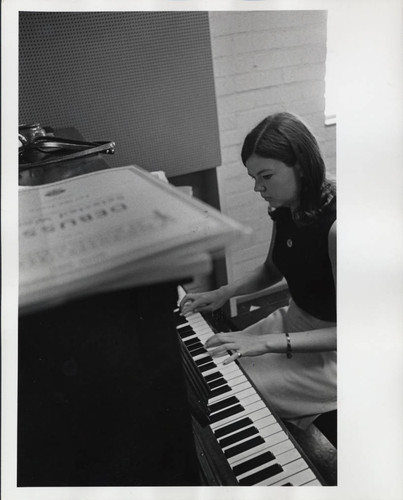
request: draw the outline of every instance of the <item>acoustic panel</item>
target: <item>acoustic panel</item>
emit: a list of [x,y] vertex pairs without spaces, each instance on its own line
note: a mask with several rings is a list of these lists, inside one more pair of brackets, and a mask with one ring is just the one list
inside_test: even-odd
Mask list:
[[107,158],[112,167],[135,163],[148,170],[165,170],[169,176],[198,171],[218,166],[221,162],[208,12],[21,12],[19,22],[19,123],[37,122],[54,128],[75,127],[88,140],[115,140],[116,154]]

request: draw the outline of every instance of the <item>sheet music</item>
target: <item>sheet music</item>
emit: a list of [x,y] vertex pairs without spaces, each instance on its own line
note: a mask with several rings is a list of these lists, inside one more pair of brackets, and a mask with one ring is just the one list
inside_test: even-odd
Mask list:
[[100,171],[50,184],[24,189],[19,196],[20,207],[19,226],[20,248],[20,305],[58,294],[81,290],[103,285],[122,276],[136,284],[136,273],[147,268],[152,281],[152,261],[158,258],[159,270],[164,266],[164,254],[167,259],[166,265],[172,265],[174,258],[171,252],[178,253],[178,263],[184,258],[184,263],[195,262],[194,256],[204,254],[201,258],[205,264],[205,253],[223,247],[236,237],[247,232],[242,226],[229,219],[210,207],[181,193],[169,185],[134,166],[130,166]]

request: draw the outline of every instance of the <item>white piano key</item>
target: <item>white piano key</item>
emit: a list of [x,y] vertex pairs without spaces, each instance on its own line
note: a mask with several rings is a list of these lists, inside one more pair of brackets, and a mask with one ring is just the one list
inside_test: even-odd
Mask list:
[[[273,459],[263,464],[251,469],[244,473],[238,475],[236,480],[240,481],[245,478],[275,464],[279,464],[283,468],[288,464],[300,458],[300,455],[297,450],[294,448],[285,453],[279,456],[274,456]],[[266,450],[267,452],[272,450]],[[255,457],[251,457],[250,459]]]
[[322,486],[322,485],[318,479],[313,479],[315,480],[309,481],[308,483],[304,483],[300,485],[302,486]]
[[[260,431],[257,435],[263,439],[276,433],[279,432],[277,423],[273,423],[271,424],[259,429]],[[252,438],[249,436],[245,438],[224,448],[223,447],[224,451],[228,450],[229,451],[232,447],[237,446],[237,445],[250,440]],[[294,451],[300,456],[298,452],[295,449],[291,451]],[[250,448],[251,453],[253,449],[254,448]],[[294,460],[299,457],[295,456]],[[236,458],[237,454],[236,456],[230,458]],[[263,445],[263,443],[260,444]]]
[[[229,398],[234,397],[238,400],[237,401],[227,404],[229,405],[224,408],[228,408],[237,404],[241,404],[248,405],[248,403],[244,403],[245,399],[246,401],[249,396],[253,396],[255,394],[253,388],[251,387],[244,390],[235,394],[228,394],[228,398],[225,398],[224,397],[223,403],[225,399],[229,399]],[[218,412],[216,411],[211,413],[213,414],[212,415]],[[208,407],[211,407],[210,403]],[[220,411],[222,410],[217,410]]]
[[236,364],[232,363],[228,365],[220,366],[218,366],[216,362],[215,364],[216,366],[207,371],[203,372],[203,376],[206,377],[211,374],[214,373],[219,372],[224,376],[226,376],[234,372],[238,374],[242,374],[239,368]]
[[279,481],[274,482],[272,486],[282,486],[287,483],[291,483],[294,486],[300,486],[305,485],[315,479],[320,486],[320,482],[316,479],[315,475],[311,469],[307,468],[291,476],[285,478]]
[[[236,390],[215,396],[210,399],[209,400],[209,404],[212,404],[221,400],[229,396],[230,393],[236,394],[237,390],[239,392],[252,386],[250,384],[249,382],[243,382],[236,384],[236,389]],[[231,381],[229,381],[229,385],[231,388]]]
[[257,468],[253,469],[253,464],[250,464],[250,461],[259,457],[269,452],[275,457],[272,461],[267,461],[263,466],[267,466],[269,462],[276,463],[277,457],[283,453],[290,450],[295,450],[294,444],[288,438],[286,440],[274,446],[269,446],[266,442],[266,446],[260,446],[258,450],[256,450],[244,459],[238,461],[234,464],[231,465],[231,467],[241,466],[246,464],[248,467],[252,467],[248,471],[241,474],[235,471],[238,469],[234,469],[234,471],[237,475],[238,480],[248,475],[253,471],[257,470]]
[[214,431],[244,417],[249,417],[258,411],[262,411],[266,414],[266,408],[261,406],[260,402],[258,403],[254,403],[248,406],[245,406],[243,411],[235,415],[232,415],[216,422],[210,424],[211,429]]
[[[258,451],[257,448],[264,447],[267,443],[265,438],[269,439],[273,437],[272,436],[277,434],[283,431],[277,422],[272,424],[261,429],[259,433],[260,437],[264,439],[264,442],[257,446],[256,447],[256,451]],[[232,465],[236,465],[237,462],[244,458],[243,457],[252,455],[255,450],[251,449],[243,452],[230,458],[229,461]]]
[[252,391],[250,391],[251,395],[247,397],[243,397],[239,398],[238,395],[233,395],[228,397],[221,401],[223,402],[227,399],[234,398],[235,396],[235,401],[229,401],[226,405],[226,406],[219,409],[220,410],[211,411],[210,416],[211,417],[215,416],[215,415],[232,407],[233,406],[241,404],[244,407],[248,406],[249,407],[254,403],[256,403],[260,401],[260,399],[258,395]]
[[299,472],[303,470],[308,469],[308,465],[304,459],[300,458],[283,466],[283,471],[275,476],[271,477],[256,484],[256,486],[270,486],[282,479],[289,478]]
[[[277,422],[273,415],[267,415],[262,418],[256,421],[251,420],[251,422],[241,428],[229,433],[224,435],[224,436],[217,438],[220,440],[234,435],[235,434],[244,430],[251,427],[254,427],[259,431],[265,427]],[[239,420],[241,419],[237,419],[235,420]]]
[[286,452],[295,449],[294,445],[289,438],[273,446],[266,443],[245,458],[239,460],[239,458],[233,463],[230,465],[233,467],[240,465],[265,453],[270,452],[276,457],[277,457]]
[[233,419],[229,417],[226,422],[222,421],[210,424],[213,431],[220,429],[234,420],[237,420],[241,418],[248,417],[254,422],[269,415],[269,410],[265,407],[252,411],[250,410],[255,407],[245,407],[244,412],[237,417],[238,418]]
[[240,454],[230,458],[228,461],[231,466],[234,466],[241,462],[245,461],[246,458],[251,458],[253,455],[263,451],[265,451],[276,444],[280,443],[288,439],[287,435],[283,431],[279,431],[265,438],[265,442],[258,446],[254,449],[250,450],[246,450],[246,451]]

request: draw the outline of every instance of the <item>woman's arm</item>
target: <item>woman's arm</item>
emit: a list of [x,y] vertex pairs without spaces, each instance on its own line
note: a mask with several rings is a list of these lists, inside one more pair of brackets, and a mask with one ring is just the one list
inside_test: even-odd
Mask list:
[[330,229],[328,237],[328,250],[329,256],[331,263],[333,275],[336,290],[337,292],[337,221],[334,222]]
[[[243,331],[217,334],[206,341],[206,348],[213,349],[210,353],[214,356],[223,356],[228,350],[235,351],[224,363],[226,364],[238,358],[237,352],[239,352],[244,356],[255,356],[267,353],[287,353],[287,341],[285,332],[270,333],[266,333],[265,325],[265,321],[262,320],[257,323],[247,328]],[[290,338],[291,348],[292,352],[299,353],[331,351],[337,349],[336,326],[319,329],[299,332],[288,332]],[[335,285],[336,288],[337,278],[337,261],[336,257],[337,241],[337,226],[335,221],[330,229],[328,237],[328,249]]]
[[205,311],[212,311],[217,309],[223,305],[231,298],[237,296],[245,295],[256,292],[271,286],[281,281],[282,276],[273,263],[271,255],[275,237],[275,224],[274,224],[269,252],[265,263],[258,267],[249,275],[240,279],[233,283],[225,285],[215,290],[207,292],[186,294],[182,300],[180,305],[182,314],[185,315],[192,312]]
[[[205,345],[208,349],[212,349],[209,353],[214,357],[219,357],[224,355],[229,351],[235,351],[224,362],[225,365],[237,359],[240,352],[242,356],[256,356],[269,353],[287,353],[287,341],[285,333],[276,333],[256,335],[250,332],[242,331],[216,334],[208,339]],[[326,327],[328,328],[299,332],[289,332],[292,353],[301,353],[331,351],[336,350],[336,327]]]

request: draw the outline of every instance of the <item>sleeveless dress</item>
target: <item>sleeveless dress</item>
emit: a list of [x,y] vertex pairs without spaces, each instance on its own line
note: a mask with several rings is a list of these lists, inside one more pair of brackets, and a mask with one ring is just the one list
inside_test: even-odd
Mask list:
[[[258,335],[262,334],[307,331],[336,326],[336,297],[331,265],[328,253],[328,232],[336,217],[336,201],[334,197],[316,221],[308,226],[298,226],[293,222],[290,210],[286,208],[278,208],[271,215],[276,224],[276,232],[273,250],[273,261],[287,281],[291,297],[289,305],[279,309],[245,330]],[[239,359],[240,363],[255,385],[262,396],[280,417],[288,420],[302,428],[306,428],[319,415],[337,408],[337,392],[336,351],[309,353],[294,353],[289,360],[284,353],[272,353]]]

